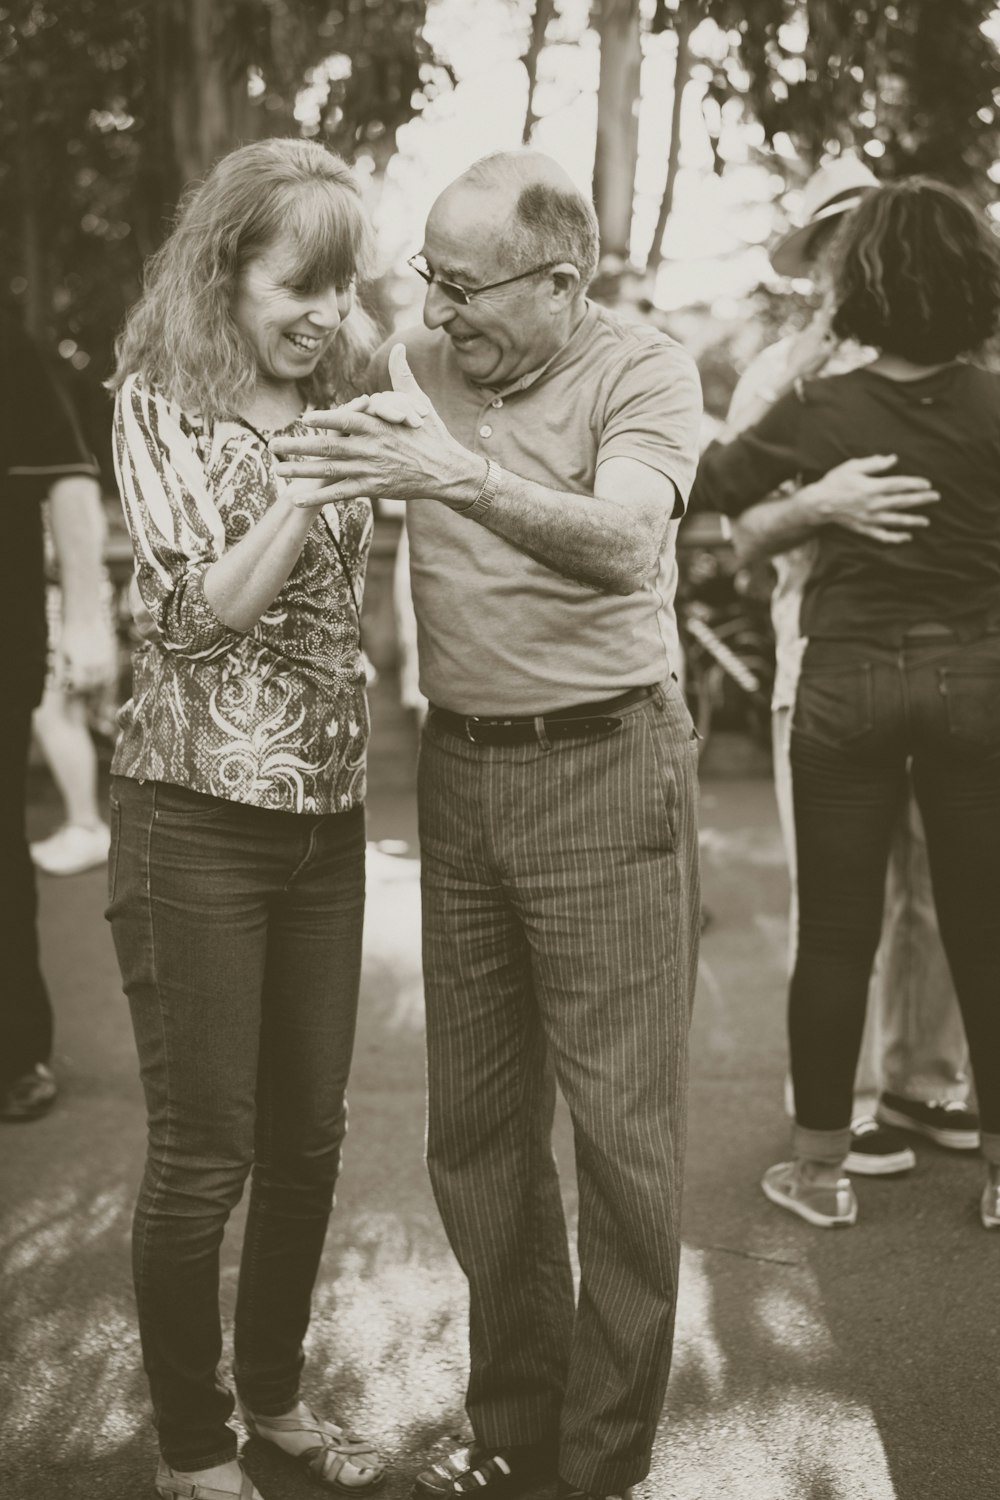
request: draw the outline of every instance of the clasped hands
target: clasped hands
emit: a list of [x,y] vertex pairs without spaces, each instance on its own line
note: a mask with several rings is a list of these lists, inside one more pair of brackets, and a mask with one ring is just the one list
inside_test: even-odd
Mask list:
[[312,436],[274,438],[269,446],[278,459],[277,472],[285,478],[309,483],[289,486],[288,497],[298,507],[307,509],[367,495],[405,500],[418,496],[445,499],[471,487],[471,499],[482,480],[483,460],[454,441],[408,367],[404,345],[396,344],[388,356],[392,390],[362,396],[331,410],[306,412],[302,420],[317,431]]

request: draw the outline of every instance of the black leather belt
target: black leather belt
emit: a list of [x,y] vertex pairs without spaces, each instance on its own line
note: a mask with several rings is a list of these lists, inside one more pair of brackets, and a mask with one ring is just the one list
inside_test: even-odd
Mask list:
[[495,717],[465,716],[430,705],[434,725],[473,743],[482,744],[518,744],[579,737],[593,737],[612,733],[621,727],[620,712],[652,696],[655,690],[654,686],[641,686],[597,703],[582,704],[537,715]]

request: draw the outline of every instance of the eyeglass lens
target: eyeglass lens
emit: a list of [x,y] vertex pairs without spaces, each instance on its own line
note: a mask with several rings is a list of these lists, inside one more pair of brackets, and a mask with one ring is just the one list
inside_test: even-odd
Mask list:
[[422,257],[413,257],[409,262],[410,266],[429,285],[436,285],[447,298],[458,305],[467,305],[470,299],[465,289],[456,283],[437,277]]

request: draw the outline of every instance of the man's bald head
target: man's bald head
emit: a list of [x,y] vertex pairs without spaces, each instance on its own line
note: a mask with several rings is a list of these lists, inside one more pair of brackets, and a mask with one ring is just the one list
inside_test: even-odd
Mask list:
[[595,274],[598,260],[598,226],[594,208],[557,161],[540,152],[527,149],[493,153],[477,161],[442,194],[442,200],[450,194],[469,190],[486,195],[494,206],[502,205],[504,209],[498,256],[513,272],[533,265],[567,263],[575,266],[580,276],[581,291],[586,289]]

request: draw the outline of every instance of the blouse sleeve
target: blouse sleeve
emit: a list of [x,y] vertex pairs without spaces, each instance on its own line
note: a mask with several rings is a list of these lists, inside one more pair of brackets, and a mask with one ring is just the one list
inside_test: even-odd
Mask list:
[[144,602],[160,632],[159,645],[165,650],[194,659],[210,659],[225,655],[242,636],[220,620],[204,595],[204,576],[210,565],[222,555],[226,544],[224,524],[193,434],[176,406],[129,377],[117,394],[114,419],[114,459],[116,476],[135,557],[138,586]]
[[690,503],[691,510],[715,511],[734,516],[770,495],[784,483],[799,477],[809,466],[802,449],[804,395],[800,389],[781,398],[757,424],[730,440],[712,442],[701,455]]

